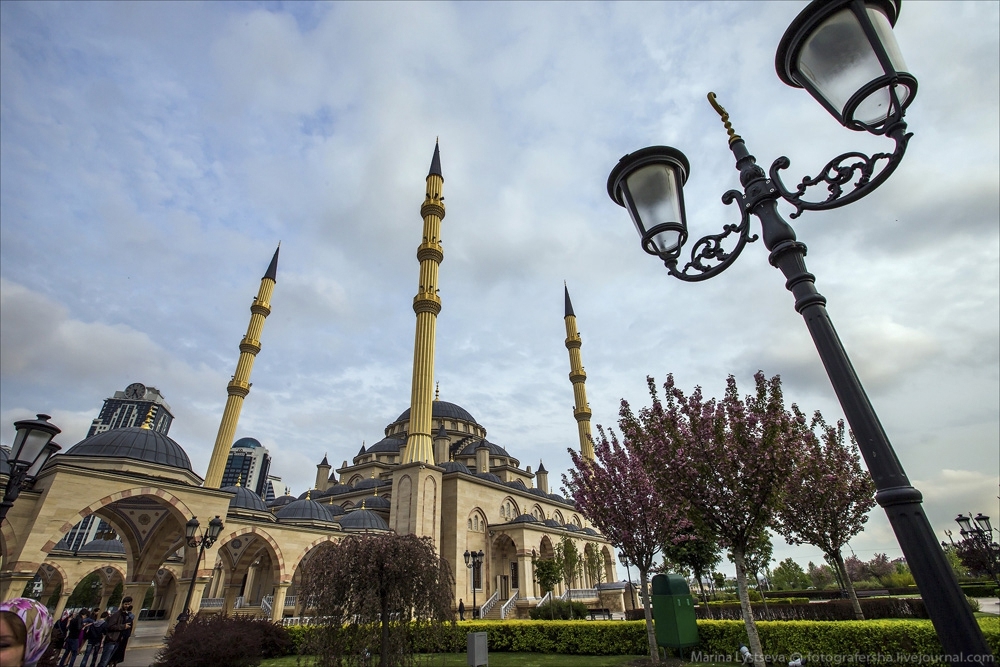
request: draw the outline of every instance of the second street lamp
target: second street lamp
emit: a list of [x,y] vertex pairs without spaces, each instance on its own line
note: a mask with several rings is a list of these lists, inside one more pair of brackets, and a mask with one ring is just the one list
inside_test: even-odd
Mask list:
[[38,414],[35,420],[21,420],[15,423],[16,434],[8,460],[9,470],[8,478],[0,505],[0,523],[4,519],[22,490],[30,488],[37,474],[52,455],[62,448],[51,439],[62,430],[49,422],[50,415]]
[[[723,204],[738,204],[740,223],[725,225],[721,233],[704,236],[695,243],[683,268],[677,266],[688,234],[682,189],[690,171],[686,157],[674,147],[652,146],[624,156],[610,173],[607,186],[611,199],[629,211],[640,236],[643,250],[662,259],[670,275],[687,282],[702,281],[723,272],[758,235],[751,233],[750,216],[758,218],[770,263],[782,272],[795,299],[795,308],[804,318],[876,486],[876,501],[885,510],[945,651],[973,665],[977,657],[992,655],[921,506],[923,497],[910,483],[847,356],[805,262],[806,249],[776,208],[780,198],[796,207],[793,219],[806,210],[830,210],[864,197],[886,180],[902,159],[909,138],[903,116],[916,91],[916,79],[907,72],[891,29],[898,16],[901,0],[816,0],[800,13],[783,36],[775,59],[779,77],[791,86],[804,87],[846,128],[889,137],[895,142],[894,152],[868,155],[851,151],[830,160],[816,178],[805,177],[793,191],[785,186],[778,173],[791,164],[786,157],[777,158],[766,175],[729,121],[729,116],[710,92],[709,100],[724,122],[743,190],[728,190],[722,197]],[[828,196],[822,200],[806,200],[807,192],[815,185],[824,185]]]
[[467,567],[471,569],[472,579],[473,607],[472,614],[474,619],[478,617],[478,612],[476,604],[477,579],[481,581],[481,568],[485,555],[483,551],[479,550],[478,552],[466,550],[464,553],[464,560]]
[[178,615],[177,622],[182,624],[187,622],[191,615],[191,604],[199,566],[205,550],[213,545],[218,538],[224,526],[219,516],[215,516],[210,522],[207,531],[199,537],[198,532],[200,525],[196,517],[192,517],[185,525],[185,538],[188,546],[192,548],[198,548],[196,559],[192,573],[183,611]]

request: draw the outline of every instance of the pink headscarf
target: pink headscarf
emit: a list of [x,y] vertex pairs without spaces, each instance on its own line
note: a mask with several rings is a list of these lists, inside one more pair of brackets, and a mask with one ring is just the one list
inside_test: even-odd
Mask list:
[[39,602],[28,598],[16,598],[0,603],[0,611],[8,611],[17,615],[25,625],[26,633],[24,660],[24,667],[33,667],[45,653],[49,647],[50,637],[53,624],[53,619],[47,608]]

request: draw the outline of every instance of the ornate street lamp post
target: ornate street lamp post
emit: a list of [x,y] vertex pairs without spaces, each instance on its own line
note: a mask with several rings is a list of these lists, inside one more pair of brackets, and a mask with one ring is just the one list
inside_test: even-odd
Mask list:
[[1000,588],[1000,544],[993,542],[993,531],[989,517],[979,513],[975,518],[975,524],[972,524],[971,511],[969,517],[959,514],[955,520],[960,526],[960,533],[962,537],[962,545],[965,549],[973,551],[977,555],[977,559],[997,585]]
[[36,420],[22,420],[14,423],[16,433],[8,462],[10,469],[0,508],[0,523],[4,519],[22,490],[26,490],[31,488],[38,473],[51,456],[62,448],[51,439],[62,430],[49,422],[50,415],[38,414]]
[[187,545],[192,548],[199,548],[187,594],[183,611],[178,615],[177,622],[182,624],[188,622],[192,613],[190,608],[198,570],[204,551],[215,543],[223,528],[223,523],[218,515],[210,521],[207,531],[201,537],[197,535],[200,524],[196,517],[192,517],[185,525],[185,534]]
[[628,582],[628,586],[630,593],[630,597],[633,604],[633,609],[637,609],[637,603],[635,597],[635,593],[631,578],[629,562],[624,553],[619,553],[618,555],[620,560],[626,567]]
[[[921,507],[922,497],[909,481],[848,358],[825,307],[826,299],[815,289],[815,277],[805,269],[806,248],[776,209],[779,198],[795,206],[794,219],[805,210],[828,210],[856,201],[879,187],[898,166],[910,138],[903,117],[916,92],[916,79],[908,73],[892,32],[902,0],[815,0],[793,21],[780,42],[776,58],[777,75],[787,84],[807,89],[845,128],[889,137],[895,142],[893,153],[845,153],[831,160],[814,178],[806,177],[793,190],[785,186],[778,173],[791,164],[785,156],[777,158],[766,175],[728,120],[729,116],[710,92],[709,100],[724,122],[743,189],[725,192],[722,203],[738,205],[741,222],[724,226],[722,233],[704,236],[693,245],[688,262],[679,270],[678,260],[688,235],[682,188],[691,170],[687,158],[677,149],[656,145],[624,156],[608,177],[608,193],[614,202],[628,209],[646,252],[661,258],[671,276],[690,283],[711,278],[731,266],[747,244],[759,239],[750,229],[750,215],[757,216],[770,263],[782,272],[795,299],[795,309],[803,316],[877,488],[876,499],[886,512],[946,653],[957,655],[990,655],[989,649]],[[805,199],[815,185],[825,185],[826,199]]]
[[477,573],[481,580],[481,567],[485,555],[483,551],[473,552],[466,550],[464,554],[464,560],[467,567],[471,569],[472,577],[472,584],[473,602],[472,617],[477,619],[478,615],[476,600],[476,581]]

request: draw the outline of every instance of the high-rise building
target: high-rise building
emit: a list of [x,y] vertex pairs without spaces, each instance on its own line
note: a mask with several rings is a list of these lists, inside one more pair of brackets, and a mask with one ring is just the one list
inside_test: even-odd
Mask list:
[[265,502],[269,502],[280,496],[288,495],[290,491],[289,487],[283,483],[281,477],[272,475],[268,475],[264,487],[264,493],[262,496]]
[[141,426],[153,410],[152,430],[167,436],[173,417],[169,406],[158,389],[136,382],[131,384],[122,391],[116,391],[112,397],[106,399],[98,417],[94,419],[86,437],[115,429]]
[[240,485],[253,491],[263,498],[266,492],[265,487],[268,480],[271,458],[268,451],[260,442],[253,438],[247,437],[237,440],[231,447],[222,476],[221,488]]

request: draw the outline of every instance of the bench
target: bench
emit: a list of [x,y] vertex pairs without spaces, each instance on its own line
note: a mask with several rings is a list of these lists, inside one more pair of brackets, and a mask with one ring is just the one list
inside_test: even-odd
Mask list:
[[856,589],[855,591],[857,598],[863,598],[881,596],[888,596],[890,592],[886,589],[881,589],[859,590]]
[[606,608],[588,608],[588,615],[591,620],[595,620],[596,616],[600,615],[604,617],[605,620],[611,620],[611,613],[610,609]]

